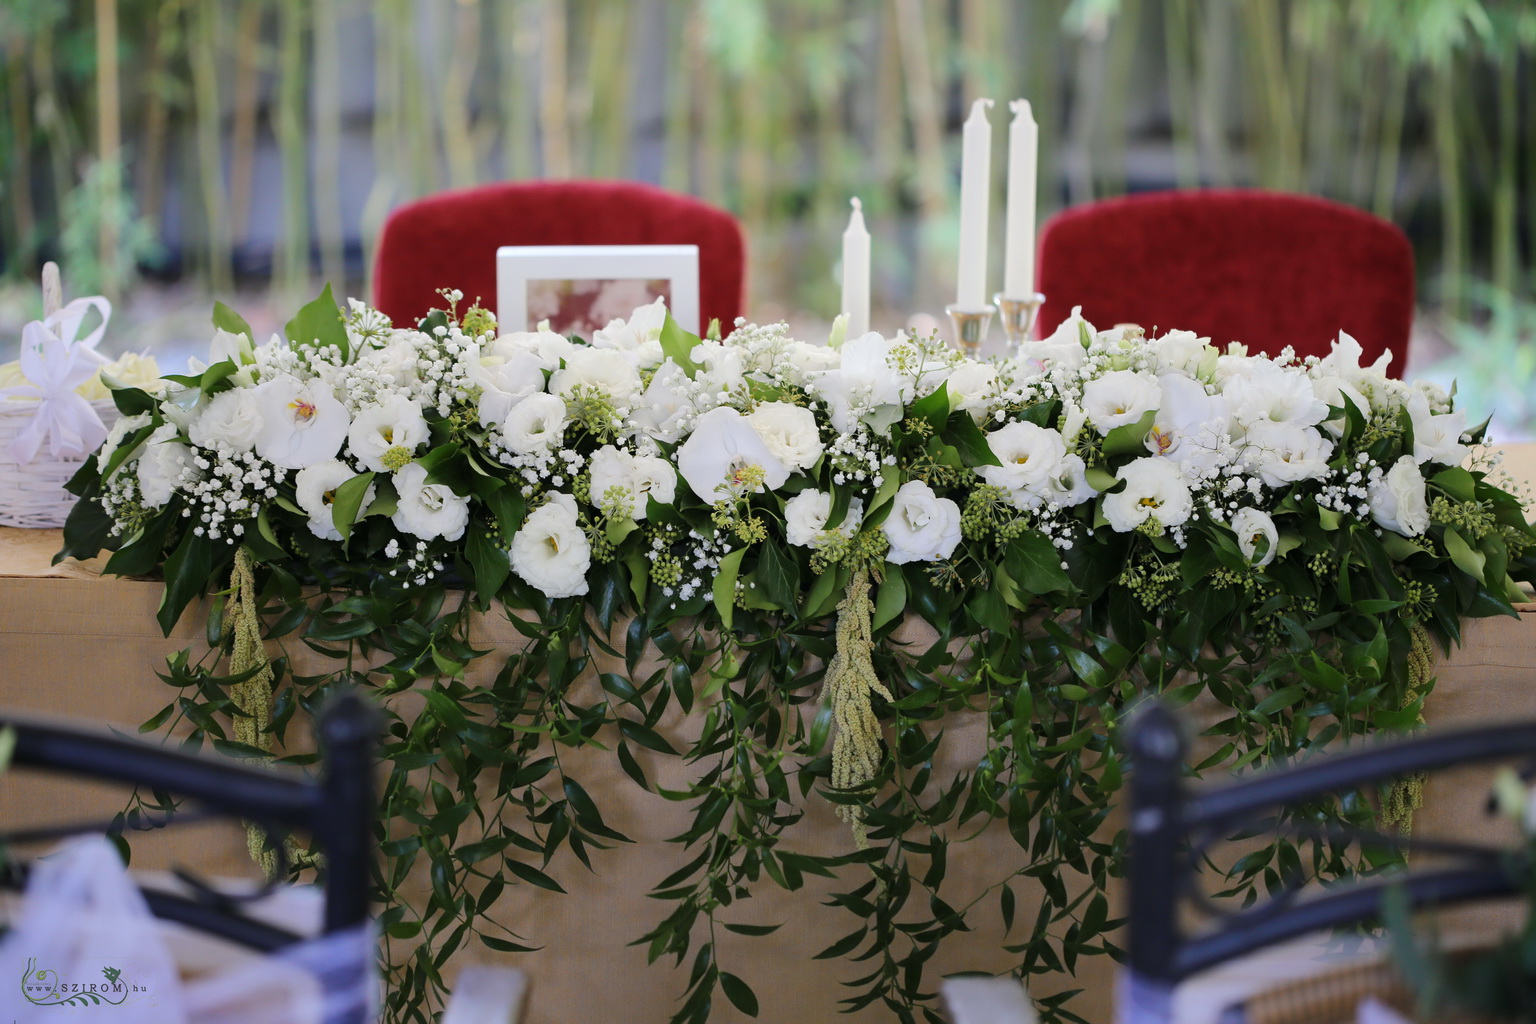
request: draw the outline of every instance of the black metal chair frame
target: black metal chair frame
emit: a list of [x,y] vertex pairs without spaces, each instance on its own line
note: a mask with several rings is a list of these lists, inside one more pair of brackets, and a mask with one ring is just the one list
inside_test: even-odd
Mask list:
[[[1536,755],[1536,721],[1430,733],[1261,773],[1243,781],[1187,792],[1184,777],[1185,742],[1175,714],[1155,700],[1139,710],[1128,731],[1131,762],[1128,873],[1129,905],[1127,966],[1136,978],[1166,990],[1202,970],[1309,932],[1379,918],[1384,897],[1394,886],[1405,891],[1411,906],[1442,905],[1519,893],[1520,881],[1509,869],[1509,850],[1468,844],[1412,842],[1409,846],[1451,854],[1460,861],[1452,866],[1399,873],[1333,888],[1313,897],[1291,892],[1241,910],[1218,914],[1214,925],[1198,934],[1186,935],[1178,921],[1181,899],[1199,900],[1193,883],[1198,862],[1208,842],[1222,840],[1284,806],[1417,772]],[[1401,837],[1351,833],[1385,847],[1406,845]]]
[[[0,727],[15,730],[14,765],[147,787],[186,798],[223,816],[248,820],[276,835],[296,829],[309,832],[325,855],[323,930],[327,934],[363,924],[368,918],[373,823],[376,811],[372,774],[377,718],[373,708],[357,693],[342,693],[330,702],[317,724],[323,764],[318,778],[157,746],[120,735],[0,713]],[[192,898],[146,889],[145,898],[154,914],[266,953],[303,940],[301,935],[231,912],[229,901]]]

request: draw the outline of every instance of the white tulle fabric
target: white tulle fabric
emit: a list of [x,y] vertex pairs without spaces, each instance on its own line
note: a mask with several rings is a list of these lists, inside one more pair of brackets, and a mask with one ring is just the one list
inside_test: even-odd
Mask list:
[[110,843],[94,836],[73,841],[57,853],[37,861],[11,929],[0,944],[0,1021],[17,1024],[50,1024],[111,1019],[112,1024],[335,1024],[374,1019],[377,991],[374,974],[375,938],[372,925],[322,936],[264,957],[239,959],[219,969],[183,979],[170,952],[161,923],[154,918]]
[[[8,454],[20,465],[32,462],[46,443],[51,457],[81,458],[101,445],[108,433],[98,412],[75,389],[95,376],[106,361],[96,350],[111,314],[110,302],[99,296],[76,299],[43,320],[30,322],[23,329],[19,361],[27,383],[0,389],[0,398],[37,401],[36,415],[11,443]],[[94,330],[82,338],[78,336],[84,318],[94,308],[102,319]]]

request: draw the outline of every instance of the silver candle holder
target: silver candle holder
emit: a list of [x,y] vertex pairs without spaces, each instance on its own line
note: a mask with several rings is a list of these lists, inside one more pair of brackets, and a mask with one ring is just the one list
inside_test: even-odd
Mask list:
[[956,304],[950,304],[945,309],[953,324],[956,346],[968,356],[974,358],[978,356],[980,347],[987,335],[992,317],[997,311],[996,306],[988,305],[972,310],[965,309]]
[[993,300],[997,308],[1001,310],[1001,322],[1010,352],[1016,351],[1022,344],[1030,339],[1041,307],[1046,296],[1038,292],[1019,298],[1009,298],[998,292]]

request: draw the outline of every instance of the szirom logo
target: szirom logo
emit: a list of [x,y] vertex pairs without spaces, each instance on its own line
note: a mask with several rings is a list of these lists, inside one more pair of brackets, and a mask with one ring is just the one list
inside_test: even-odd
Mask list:
[[22,994],[30,1003],[40,1006],[85,1006],[120,1005],[132,996],[146,993],[146,987],[135,984],[124,978],[119,968],[112,966],[102,966],[102,978],[83,981],[63,978],[58,971],[38,967],[36,957],[28,959],[21,981]]

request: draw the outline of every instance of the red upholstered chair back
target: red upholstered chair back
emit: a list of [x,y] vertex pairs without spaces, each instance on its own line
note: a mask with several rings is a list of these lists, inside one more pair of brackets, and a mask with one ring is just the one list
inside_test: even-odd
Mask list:
[[1311,197],[1255,191],[1204,190],[1144,194],[1071,208],[1050,219],[1042,234],[1039,257],[1040,290],[1047,297],[1039,319],[1044,337],[1079,304],[1086,319],[1102,329],[1125,321],[1159,331],[1187,328],[1220,345],[1241,340],[1253,352],[1276,354],[1289,343],[1299,355],[1326,355],[1341,328],[1360,341],[1365,364],[1390,349],[1394,375],[1403,373],[1415,296],[1413,253],[1405,235],[1393,225],[1354,208]]
[[378,243],[374,273],[374,304],[399,325],[412,325],[431,308],[443,305],[437,288],[459,288],[469,300],[478,296],[493,308],[496,301],[496,249],[503,245],[608,245],[693,244],[699,247],[701,329],[716,317],[727,334],[742,311],[745,264],[740,224],[730,214],[694,199],[640,183],[616,181],[538,181],[497,184],[439,194],[399,207],[386,220]]

